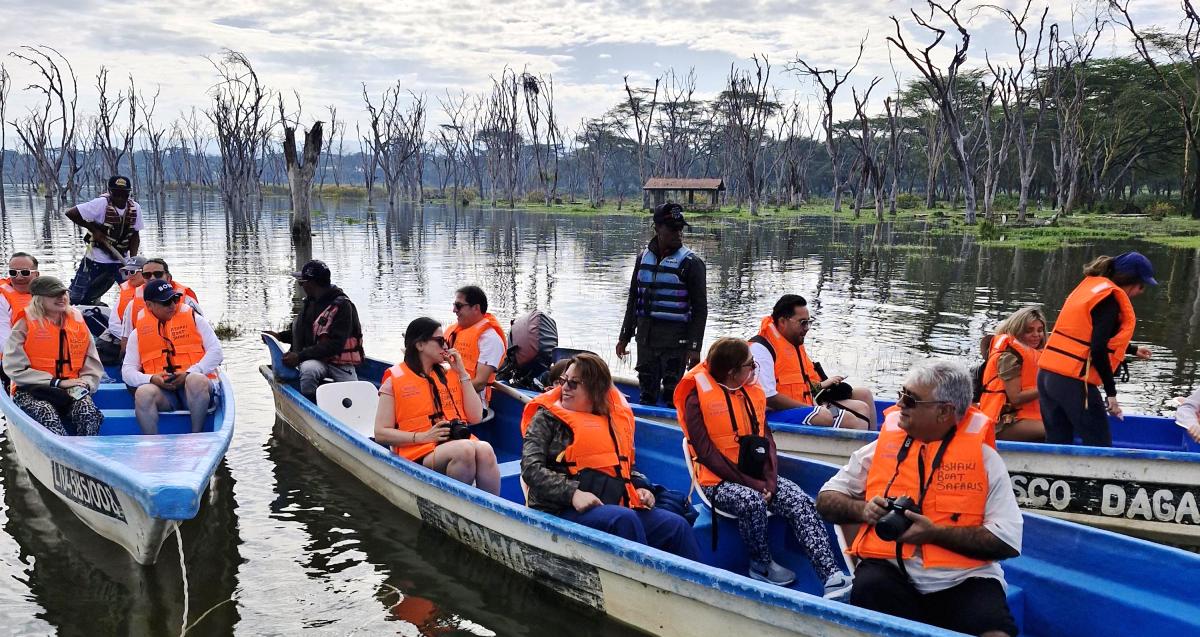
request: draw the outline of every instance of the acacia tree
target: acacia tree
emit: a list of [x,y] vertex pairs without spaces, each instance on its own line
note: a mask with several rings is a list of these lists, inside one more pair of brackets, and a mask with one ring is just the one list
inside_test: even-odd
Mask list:
[[743,191],[749,202],[750,214],[757,217],[765,178],[762,165],[763,143],[766,136],[768,120],[779,108],[779,102],[769,98],[771,66],[768,57],[755,55],[751,57],[755,70],[738,70],[731,64],[725,90],[718,100],[721,115],[728,128],[739,174],[743,183]]
[[1097,20],[1093,28],[1082,34],[1074,34],[1069,41],[1061,38],[1056,24],[1050,27],[1048,50],[1049,57],[1048,70],[1049,95],[1057,115],[1057,139],[1050,141],[1055,180],[1056,210],[1052,223],[1061,214],[1071,214],[1077,200],[1080,180],[1080,172],[1086,143],[1082,123],[1082,115],[1086,97],[1086,68],[1104,26]]
[[264,152],[273,124],[268,115],[271,91],[261,83],[248,58],[240,52],[224,49],[216,60],[209,59],[220,79],[210,90],[212,105],[206,113],[214,127],[221,160],[221,168],[218,181],[226,209],[234,223],[243,223],[250,220],[254,204],[259,195],[260,153]]
[[856,162],[860,169],[861,173],[854,209],[854,216],[858,219],[865,189],[868,185],[873,193],[875,203],[876,221],[883,221],[883,189],[885,173],[880,161],[880,145],[877,132],[867,112],[871,92],[882,79],[875,76],[860,97],[856,88],[851,87],[855,113],[854,119],[857,123],[857,137],[851,132],[850,123],[846,124],[846,137],[858,152],[858,158]]
[[703,102],[695,99],[696,79],[694,67],[682,78],[673,70],[668,71],[662,86],[662,96],[657,103],[658,121],[655,126],[660,142],[659,154],[655,174],[666,177],[684,177],[688,175],[696,159],[696,151],[703,128],[699,120],[704,120],[705,111]]
[[[628,120],[632,125],[635,135],[639,179],[641,187],[647,182],[647,153],[654,123],[654,116],[661,78],[656,78],[653,89],[639,88],[635,89],[630,87],[628,76],[624,76],[624,84],[627,97]],[[648,194],[643,190],[643,209],[650,207]]]
[[[949,136],[950,151],[959,169],[959,178],[964,198],[965,222],[970,225],[976,223],[975,163],[974,158],[968,150],[969,126],[963,119],[964,108],[959,91],[959,71],[966,61],[971,37],[956,14],[960,0],[955,0],[948,8],[932,0],[926,0],[930,10],[930,17],[924,18],[914,10],[909,10],[916,24],[933,34],[933,42],[919,51],[914,50],[905,39],[899,22],[895,16],[890,17],[895,27],[895,35],[885,38],[909,59],[925,79],[922,85],[932,102],[938,107],[942,122]],[[954,46],[954,53],[944,71],[933,62],[931,55],[945,37],[948,32],[930,23],[938,13],[950,21],[958,32],[960,39]]]
[[1185,136],[1184,180],[1185,184],[1184,199],[1193,219],[1200,219],[1200,14],[1191,0],[1181,0],[1183,34],[1169,34],[1159,29],[1137,29],[1128,10],[1129,1],[1110,0],[1110,6],[1117,19],[1131,34],[1137,54],[1150,68],[1160,85],[1165,97],[1178,117]]
[[842,149],[836,142],[836,131],[834,111],[834,102],[838,91],[857,67],[861,60],[867,39],[865,36],[859,45],[859,51],[853,64],[843,74],[835,68],[827,69],[820,69],[799,58],[794,61],[790,68],[793,72],[811,78],[820,89],[820,97],[822,101],[821,116],[825,147],[830,160],[833,188],[833,210],[838,213],[841,209],[842,191],[845,183],[841,174],[841,169],[843,162]]
[[298,154],[296,132],[300,125],[302,110],[299,95],[296,94],[297,111],[293,117],[289,117],[285,111],[282,95],[278,96],[280,123],[283,129],[283,152],[292,205],[291,231],[294,237],[307,237],[311,232],[311,197],[312,183],[319,164],[323,145],[323,123],[318,120],[308,130],[304,131],[303,152]]
[[[14,127],[26,151],[31,157],[44,190],[47,202],[64,200],[68,193],[74,193],[76,168],[75,145],[76,137],[78,85],[76,76],[68,60],[53,48],[43,45],[35,47],[23,46],[9,55],[32,65],[40,79],[24,88],[42,95],[41,105],[30,107],[26,117],[19,121],[10,122]],[[69,159],[67,190],[62,188],[59,181],[64,161]]]

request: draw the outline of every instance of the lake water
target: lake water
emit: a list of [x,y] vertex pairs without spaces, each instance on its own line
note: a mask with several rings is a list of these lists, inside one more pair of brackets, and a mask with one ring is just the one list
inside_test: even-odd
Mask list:
[[[622,635],[628,630],[584,612],[408,518],[324,459],[275,418],[270,391],[256,369],[266,358],[257,330],[285,327],[292,313],[297,252],[290,238],[286,200],[270,200],[254,227],[231,227],[215,197],[171,197],[165,210],[150,210],[142,240],[143,254],[167,258],[176,279],[195,289],[209,320],[241,330],[225,344],[225,369],[237,388],[237,422],[234,440],[198,520],[183,526],[190,614],[195,634],[290,634],[302,629],[333,635],[395,633],[410,635]],[[1135,341],[1153,349],[1153,360],[1130,364],[1131,381],[1120,386],[1122,406],[1129,412],[1169,413],[1168,400],[1190,391],[1196,381],[1200,331],[1200,253],[1141,245],[1094,245],[1045,251],[979,247],[969,236],[930,236],[919,227],[861,226],[802,216],[784,220],[702,222],[685,239],[708,263],[710,313],[706,341],[725,335],[748,336],[783,292],[809,297],[817,323],[809,337],[809,351],[828,370],[891,397],[912,360],[932,355],[976,360],[979,338],[1006,314],[1025,304],[1044,303],[1055,312],[1092,256],[1137,248],[1154,260],[1161,285],[1134,302],[1140,316]],[[633,375],[632,366],[613,354],[635,256],[651,235],[648,217],[545,214],[425,206],[375,214],[360,201],[316,201],[311,257],[323,259],[359,308],[369,355],[394,361],[402,355],[402,333],[409,320],[426,314],[449,323],[455,288],[474,282],[487,291],[492,310],[503,322],[536,307],[557,319],[562,345],[602,352],[618,374]],[[178,634],[184,586],[173,539],[164,547],[157,567],[139,568],[119,549],[94,535],[20,469],[8,440],[1,435],[0,631],[27,634]],[[0,252],[29,251],[42,258],[41,272],[69,280],[83,251],[80,233],[55,211],[47,216],[42,200],[9,194],[7,215],[0,219]]]

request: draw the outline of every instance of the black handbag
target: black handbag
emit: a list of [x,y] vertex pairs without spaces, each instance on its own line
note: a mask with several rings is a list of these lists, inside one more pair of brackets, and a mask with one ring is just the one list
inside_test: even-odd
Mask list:
[[578,481],[580,490],[593,494],[605,504],[612,505],[623,505],[627,499],[627,494],[624,480],[610,476],[598,470],[587,468],[582,470],[575,476]]
[[739,471],[757,480],[764,480],[765,468],[769,452],[769,443],[764,436],[751,434],[739,437],[738,442],[739,446],[738,463],[737,463]]

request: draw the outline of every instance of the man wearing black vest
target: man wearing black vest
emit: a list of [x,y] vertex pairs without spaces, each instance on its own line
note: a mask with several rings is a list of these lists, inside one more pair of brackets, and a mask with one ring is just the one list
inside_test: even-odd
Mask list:
[[85,239],[89,246],[69,287],[69,300],[72,305],[94,305],[113,285],[125,281],[120,271],[126,258],[137,255],[140,247],[140,232],[144,226],[143,214],[138,203],[131,198],[131,183],[130,178],[118,175],[110,178],[107,183],[108,191],[99,197],[72,207],[63,214],[72,222],[88,231]]
[[676,385],[686,369],[699,361],[707,315],[706,271],[703,260],[682,244],[683,228],[688,225],[684,219],[682,206],[676,203],[666,203],[655,208],[653,215],[655,235],[640,253],[631,280],[626,311],[616,348],[618,357],[625,357],[630,340],[636,337],[638,356],[636,368],[640,387],[640,404],[657,405],[660,394],[669,405]]

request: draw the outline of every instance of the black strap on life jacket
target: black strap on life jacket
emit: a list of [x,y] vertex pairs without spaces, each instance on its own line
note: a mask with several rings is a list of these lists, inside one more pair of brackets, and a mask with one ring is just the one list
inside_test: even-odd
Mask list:
[[[957,425],[949,430],[943,437],[938,449],[935,453],[931,466],[928,480],[925,475],[925,467],[922,456],[918,456],[918,471],[919,491],[917,503],[918,510],[924,515],[924,504],[928,491],[942,463],[945,452],[957,431]],[[883,496],[886,500],[891,487],[898,475],[902,464],[908,455],[914,440],[911,436],[907,436],[896,458],[896,468],[884,491]],[[896,540],[896,559],[899,569],[906,579],[911,581],[904,562],[902,552],[904,544]]]

